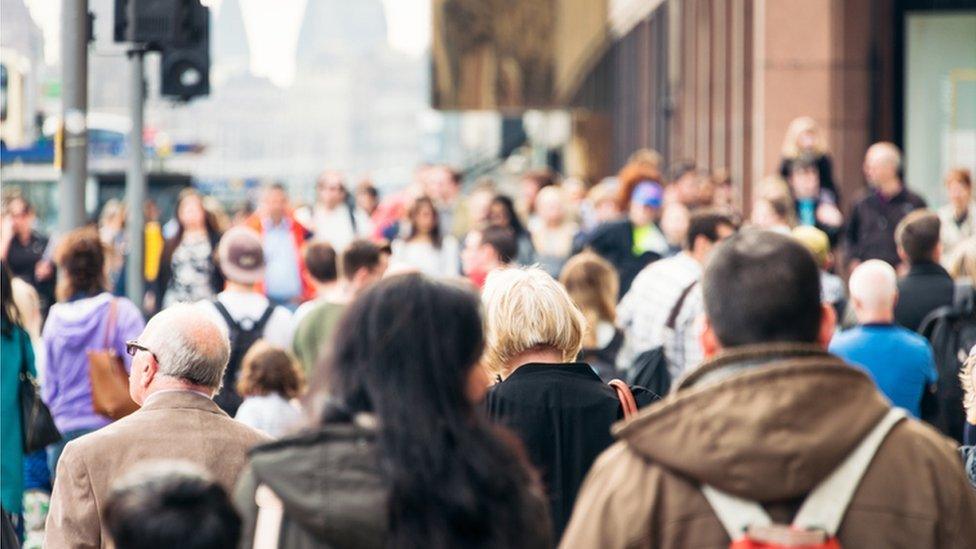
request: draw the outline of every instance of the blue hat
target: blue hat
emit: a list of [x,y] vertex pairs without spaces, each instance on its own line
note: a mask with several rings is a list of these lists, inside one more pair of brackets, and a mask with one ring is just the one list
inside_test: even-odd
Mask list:
[[663,201],[663,189],[659,184],[653,181],[647,180],[639,183],[634,189],[631,195],[631,201],[638,203],[646,207],[652,207],[657,208],[661,206]]

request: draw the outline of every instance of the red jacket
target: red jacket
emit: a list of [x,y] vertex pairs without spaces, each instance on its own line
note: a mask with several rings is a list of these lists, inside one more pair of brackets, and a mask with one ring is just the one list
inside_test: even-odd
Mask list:
[[[305,227],[294,218],[292,214],[288,214],[287,218],[291,221],[291,227],[293,239],[295,244],[302,289],[301,300],[306,301],[314,298],[316,294],[314,285],[302,258],[302,252],[304,245],[310,234]],[[260,217],[255,213],[246,220],[245,225],[255,230],[264,238],[264,227]],[[258,291],[266,293],[264,283],[260,282],[257,286]]]

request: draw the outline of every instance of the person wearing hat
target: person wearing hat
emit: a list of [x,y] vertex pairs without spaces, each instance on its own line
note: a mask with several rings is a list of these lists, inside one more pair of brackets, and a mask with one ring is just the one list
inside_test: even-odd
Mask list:
[[830,249],[830,239],[827,233],[813,226],[796,226],[790,234],[812,253],[820,271],[822,302],[833,306],[839,318],[844,318],[846,306],[846,293],[844,281],[838,276],[829,272],[833,259]]
[[260,235],[250,227],[238,226],[227,231],[220,240],[217,252],[219,264],[227,282],[225,290],[219,293],[214,300],[201,303],[207,312],[227,331],[231,344],[231,353],[222,390],[214,399],[232,417],[241,400],[234,390],[241,360],[251,345],[258,339],[263,339],[273,346],[289,349],[291,345],[291,313],[285,308],[275,304],[257,290],[258,283],[262,281],[265,269],[265,259]]
[[619,296],[625,295],[635,277],[645,266],[667,254],[669,247],[667,240],[658,226],[664,194],[661,186],[658,182],[647,180],[637,184],[631,194],[631,200],[627,219],[619,221],[607,223],[597,228],[583,243],[583,247],[588,247],[606,259],[616,268],[620,281]]

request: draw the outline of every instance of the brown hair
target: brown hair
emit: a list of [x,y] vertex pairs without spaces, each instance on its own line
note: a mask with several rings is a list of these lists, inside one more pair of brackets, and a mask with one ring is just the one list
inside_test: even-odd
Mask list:
[[907,257],[909,263],[913,264],[926,261],[932,261],[934,253],[940,241],[941,222],[937,214],[929,210],[916,210],[905,216],[896,228],[895,237],[898,246]]
[[623,212],[627,212],[630,206],[631,198],[634,189],[640,182],[649,180],[653,181],[660,182],[661,178],[660,171],[655,169],[645,162],[638,161],[629,163],[622,168],[618,174],[618,185],[617,200],[618,208]]
[[301,394],[305,386],[305,380],[302,372],[298,367],[296,360],[286,351],[259,339],[254,343],[243,357],[241,374],[236,386],[238,393],[243,396],[259,396],[276,393],[287,399],[295,398]]
[[962,184],[969,189],[972,189],[972,181],[970,171],[964,168],[957,168],[949,171],[945,178],[945,183],[947,184],[951,181],[956,181]]
[[107,250],[96,229],[89,227],[72,230],[62,238],[56,249],[55,261],[62,273],[57,286],[57,299],[64,301],[79,293],[94,294],[107,290],[108,284],[106,269],[106,260]]
[[563,268],[558,281],[564,286],[572,299],[581,310],[587,322],[583,340],[584,347],[592,348],[596,346],[596,326],[601,321],[614,322],[616,318],[616,304],[619,284],[617,272],[612,265],[594,252],[585,251],[570,258]]
[[304,263],[310,275],[317,281],[322,283],[335,281],[338,277],[337,262],[337,256],[333,247],[327,241],[313,241],[305,246],[303,257]]
[[382,250],[379,246],[365,239],[356,239],[350,243],[340,256],[339,265],[343,277],[347,280],[351,280],[359,269],[364,268],[371,270],[375,269],[380,263]]

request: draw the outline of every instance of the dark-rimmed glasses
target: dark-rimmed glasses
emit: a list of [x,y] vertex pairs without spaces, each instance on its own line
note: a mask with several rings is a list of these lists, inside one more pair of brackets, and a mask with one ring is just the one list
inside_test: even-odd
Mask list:
[[135,340],[130,340],[125,343],[125,349],[127,354],[134,357],[138,351],[142,350],[150,354],[155,360],[155,354],[151,350],[144,346],[140,344]]

